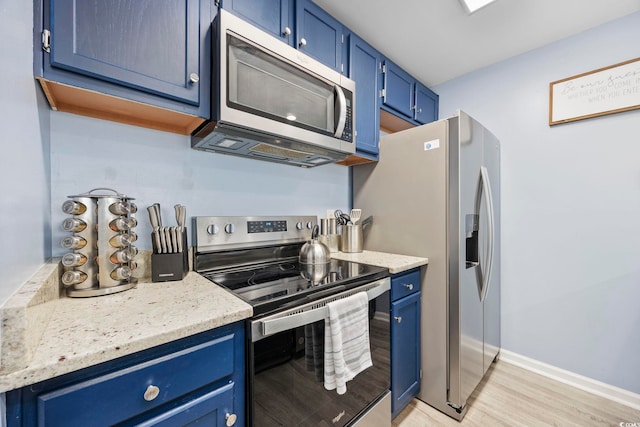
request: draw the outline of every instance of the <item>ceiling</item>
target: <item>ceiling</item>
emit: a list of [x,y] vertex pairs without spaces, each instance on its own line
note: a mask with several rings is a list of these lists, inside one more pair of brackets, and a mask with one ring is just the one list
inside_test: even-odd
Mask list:
[[390,59],[395,62],[427,86],[432,86],[500,61],[578,33],[601,24],[640,10],[640,0],[498,0],[468,16],[459,0],[397,0],[393,2],[386,0],[313,0],[317,4]]

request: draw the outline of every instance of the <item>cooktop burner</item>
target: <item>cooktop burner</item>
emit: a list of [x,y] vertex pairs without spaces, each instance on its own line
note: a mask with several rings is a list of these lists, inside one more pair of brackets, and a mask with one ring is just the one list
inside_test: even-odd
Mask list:
[[205,273],[201,273],[211,281],[228,289],[254,307],[254,315],[260,314],[276,309],[314,300],[340,290],[344,290],[387,276],[387,270],[380,267],[340,260],[332,259],[326,267],[315,267],[321,271],[316,274],[317,281],[309,280],[311,274],[294,259],[264,265],[244,267],[230,270]]

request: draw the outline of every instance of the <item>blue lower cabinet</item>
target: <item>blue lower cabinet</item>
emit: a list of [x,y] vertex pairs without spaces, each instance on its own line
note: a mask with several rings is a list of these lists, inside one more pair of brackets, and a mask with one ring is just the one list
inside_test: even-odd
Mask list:
[[92,427],[119,425],[166,426],[185,425],[198,422],[208,426],[227,425],[227,419],[236,420],[235,425],[244,426],[244,325],[240,322],[211,331],[50,380],[7,393],[7,426]]
[[391,318],[391,377],[392,415],[394,419],[420,391],[420,334],[421,310],[420,273],[418,269],[414,271],[392,277],[391,285],[392,289]]

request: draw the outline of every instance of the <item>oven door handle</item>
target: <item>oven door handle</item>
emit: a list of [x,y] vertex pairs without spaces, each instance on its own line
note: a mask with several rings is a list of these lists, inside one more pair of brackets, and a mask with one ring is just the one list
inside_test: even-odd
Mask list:
[[[310,310],[275,318],[271,320],[267,319],[259,321],[260,328],[259,329],[262,334],[262,338],[284,331],[292,329],[319,321],[324,319],[327,314],[327,309],[326,304],[340,298],[343,293],[333,296],[324,301],[310,303],[314,305],[322,304],[321,306]],[[390,280],[387,278],[374,282],[377,285],[366,290],[369,301],[376,298],[386,292],[390,289]],[[357,288],[354,293],[353,291],[347,291],[348,294],[357,293]]]

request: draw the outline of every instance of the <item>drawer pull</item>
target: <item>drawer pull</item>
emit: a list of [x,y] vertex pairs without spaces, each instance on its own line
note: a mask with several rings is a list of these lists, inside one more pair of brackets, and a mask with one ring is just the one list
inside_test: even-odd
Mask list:
[[412,290],[413,290],[414,285],[412,284],[404,284],[404,285],[407,289],[411,291]]
[[401,323],[402,321],[402,317],[400,316],[394,316],[394,320],[395,319],[397,323]]
[[157,398],[160,392],[160,391],[159,387],[153,385],[149,385],[145,392],[143,397],[145,401],[152,401]]
[[236,422],[237,421],[237,417],[236,414],[231,414],[227,413],[225,417],[226,419],[226,426],[229,427],[233,426]]

